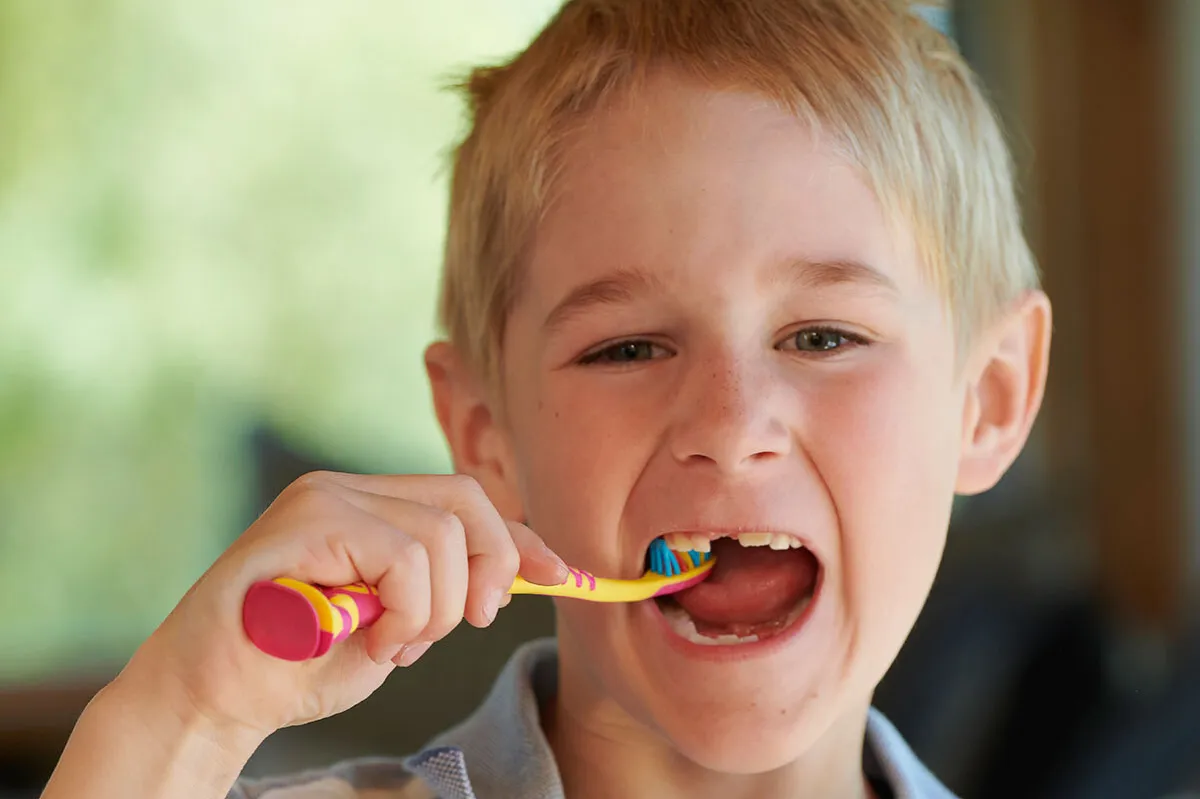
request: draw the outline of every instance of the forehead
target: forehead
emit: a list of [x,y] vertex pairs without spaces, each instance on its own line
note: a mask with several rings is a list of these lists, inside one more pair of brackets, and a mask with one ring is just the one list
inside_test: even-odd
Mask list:
[[837,262],[869,265],[902,291],[921,288],[912,237],[904,226],[890,223],[860,172],[843,156],[836,138],[750,90],[716,89],[674,75],[661,75],[637,91],[619,94],[585,119],[565,142],[546,211],[537,229],[522,296],[533,306],[552,304],[579,283],[602,278],[607,272],[635,270],[653,274],[661,285],[688,283],[700,271],[721,265],[742,275],[753,275],[781,261]]

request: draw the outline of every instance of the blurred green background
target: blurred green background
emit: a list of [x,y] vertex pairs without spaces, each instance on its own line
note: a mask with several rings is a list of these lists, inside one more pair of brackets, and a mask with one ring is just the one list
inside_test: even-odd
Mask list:
[[420,352],[434,334],[433,311],[444,226],[449,149],[464,130],[464,105],[445,86],[472,64],[504,57],[523,46],[558,5],[552,0],[402,2],[95,0],[85,3],[0,0],[0,609],[0,684],[48,680],[121,663],[258,509],[252,452],[256,431],[267,430],[287,447],[367,471],[445,470],[449,464],[429,403]]

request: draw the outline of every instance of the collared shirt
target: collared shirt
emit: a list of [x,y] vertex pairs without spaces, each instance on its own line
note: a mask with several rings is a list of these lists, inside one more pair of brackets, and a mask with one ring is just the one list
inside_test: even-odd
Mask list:
[[[464,722],[437,737],[418,753],[405,758],[365,758],[346,761],[325,769],[280,778],[238,781],[228,799],[566,799],[556,762],[540,724],[539,699],[550,695],[557,678],[557,649],[553,639],[544,639],[521,646],[509,661],[481,707]],[[868,716],[864,746],[864,772],[883,799],[957,799],[921,763],[892,724],[874,708]]]

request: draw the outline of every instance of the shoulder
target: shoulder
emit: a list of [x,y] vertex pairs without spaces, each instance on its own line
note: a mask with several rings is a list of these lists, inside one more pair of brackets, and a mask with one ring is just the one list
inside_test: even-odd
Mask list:
[[405,768],[402,761],[389,758],[346,760],[326,769],[306,771],[286,776],[257,779],[241,778],[229,793],[226,799],[437,799],[437,795],[425,782]]

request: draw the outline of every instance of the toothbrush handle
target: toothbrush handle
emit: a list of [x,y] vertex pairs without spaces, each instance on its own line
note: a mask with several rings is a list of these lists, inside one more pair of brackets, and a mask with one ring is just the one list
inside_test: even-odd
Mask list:
[[[360,583],[331,588],[321,587],[288,578],[258,581],[249,589],[243,605],[243,626],[249,638],[261,651],[284,660],[301,661],[322,656],[334,645],[358,630],[368,628],[381,614],[383,609],[376,588]],[[571,569],[567,579],[560,585],[548,586],[531,583],[518,575],[508,593],[574,597],[605,601],[600,597],[611,592],[598,589],[597,578],[578,569]],[[610,601],[629,601],[615,596]]]
[[298,661],[319,657],[357,630],[370,626],[382,613],[382,606],[376,588],[360,583],[330,588],[314,586],[286,577],[254,583],[247,593],[243,607],[243,626],[250,640],[263,652],[285,660]]

